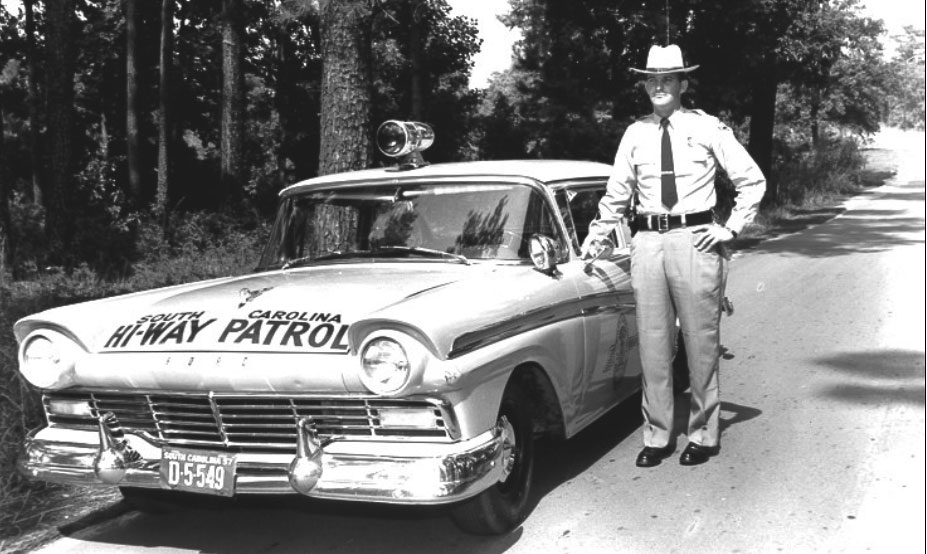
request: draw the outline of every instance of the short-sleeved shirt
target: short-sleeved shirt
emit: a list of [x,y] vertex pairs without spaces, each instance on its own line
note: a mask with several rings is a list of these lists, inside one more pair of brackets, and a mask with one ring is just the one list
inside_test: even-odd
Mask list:
[[670,115],[667,128],[671,139],[678,201],[668,213],[661,201],[661,157],[662,131],[660,117],[654,114],[639,119],[627,129],[619,145],[605,195],[599,205],[599,218],[590,225],[590,236],[603,237],[609,233],[626,209],[634,191],[638,193],[638,214],[681,214],[710,210],[716,205],[715,175],[718,166],[724,168],[738,193],[730,216],[725,225],[734,232],[740,232],[755,216],[765,190],[765,178],[759,168],[728,127],[716,118],[701,111],[681,108]]

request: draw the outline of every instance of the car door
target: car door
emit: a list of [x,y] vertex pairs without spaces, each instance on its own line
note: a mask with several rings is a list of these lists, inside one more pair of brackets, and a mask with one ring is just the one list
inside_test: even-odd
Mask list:
[[605,181],[592,183],[584,183],[566,187],[557,192],[558,207],[571,235],[571,265],[582,308],[585,356],[581,413],[584,424],[590,422],[640,388],[640,365],[634,301],[630,275],[630,231],[623,219],[610,237],[616,246],[609,255],[589,264],[580,259],[580,247],[588,232],[589,224],[598,214],[598,203],[605,191]]

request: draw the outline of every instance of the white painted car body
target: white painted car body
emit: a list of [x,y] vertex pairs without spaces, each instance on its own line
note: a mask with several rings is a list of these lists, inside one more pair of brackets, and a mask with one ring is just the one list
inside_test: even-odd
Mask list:
[[[533,218],[531,210],[542,210],[559,251],[557,268],[551,275],[536,269],[524,252],[529,238],[524,228],[505,236],[512,250],[501,258],[502,245],[470,244],[477,257],[464,264],[455,254],[426,256],[395,252],[294,263],[284,257],[252,274],[159,289],[53,309],[20,320],[14,328],[22,349],[36,337],[47,337],[73,359],[43,391],[49,423],[29,436],[20,468],[31,477],[53,481],[114,484],[121,487],[165,488],[162,459],[167,446],[235,457],[236,465],[232,494],[301,492],[313,497],[414,504],[441,504],[468,499],[504,480],[505,427],[499,417],[504,392],[517,374],[531,403],[535,431],[570,438],[638,389],[640,372],[626,226],[619,229],[613,254],[588,266],[579,257],[579,245],[611,168],[604,164],[568,161],[499,161],[433,165],[407,171],[376,169],[322,177],[293,185],[281,193],[281,205],[304,198],[379,197],[406,187],[409,210],[423,203],[426,195],[477,195],[491,189],[509,199],[496,204],[508,208],[512,198],[530,198],[525,222]],[[361,377],[361,352],[377,336],[398,342],[409,358],[409,375],[398,390],[376,394]],[[300,437],[297,424],[307,415],[317,435],[312,449],[319,475],[301,491],[291,470]],[[120,459],[103,468],[108,440],[116,444]]]

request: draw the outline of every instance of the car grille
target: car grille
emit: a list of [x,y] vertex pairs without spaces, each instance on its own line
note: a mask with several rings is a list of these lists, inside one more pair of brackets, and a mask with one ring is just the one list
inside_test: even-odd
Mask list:
[[[418,440],[444,441],[450,438],[442,408],[431,402],[396,399],[308,397],[247,394],[127,394],[88,392],[46,394],[44,398],[46,413],[51,425],[93,426],[97,423],[88,417],[56,415],[49,410],[49,403],[56,399],[87,401],[95,418],[108,412],[113,412],[122,431],[146,434],[162,443],[179,446],[198,446],[239,451],[268,451],[291,450],[296,446],[296,424],[299,419],[310,415],[321,440],[336,438],[379,439],[412,438]],[[427,427],[382,427],[380,419],[380,411],[389,408],[421,409],[430,410],[434,415],[433,424]]]

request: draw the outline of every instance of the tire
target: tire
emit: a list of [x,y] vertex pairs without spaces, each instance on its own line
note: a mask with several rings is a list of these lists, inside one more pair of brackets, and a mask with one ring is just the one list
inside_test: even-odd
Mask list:
[[531,485],[535,463],[533,429],[526,396],[518,387],[510,385],[504,394],[498,419],[504,422],[507,433],[513,439],[507,439],[504,448],[503,460],[512,459],[511,470],[505,478],[478,495],[452,508],[451,516],[455,524],[465,532],[478,535],[500,535],[517,528],[528,515]]

